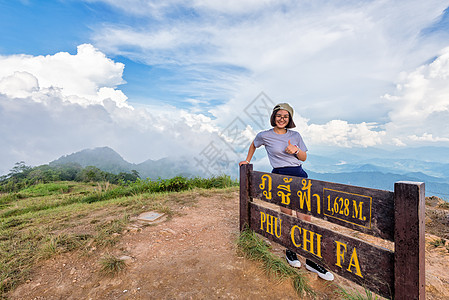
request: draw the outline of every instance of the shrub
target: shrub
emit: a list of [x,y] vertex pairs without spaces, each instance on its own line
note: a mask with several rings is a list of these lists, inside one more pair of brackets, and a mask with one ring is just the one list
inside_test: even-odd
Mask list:
[[105,256],[101,258],[99,262],[101,266],[101,273],[105,275],[114,276],[125,269],[126,265],[125,261],[119,258],[118,258],[111,254],[106,254]]

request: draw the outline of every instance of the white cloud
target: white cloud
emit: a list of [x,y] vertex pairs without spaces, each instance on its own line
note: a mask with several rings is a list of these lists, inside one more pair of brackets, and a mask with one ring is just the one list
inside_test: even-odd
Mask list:
[[[179,57],[174,53],[168,52],[176,48],[194,42],[194,37],[186,34],[189,31],[181,28],[175,28],[171,27],[162,29],[156,32],[140,31],[128,26],[111,25],[103,27],[102,32],[95,37],[96,43],[102,46],[103,49],[106,49],[110,52],[132,55],[134,51],[122,50],[121,47],[127,45],[131,45],[138,48],[145,53],[148,53],[146,60],[149,64],[168,63],[179,63]],[[155,51],[162,51],[160,50],[167,51],[167,53],[158,55]],[[171,53],[175,56],[170,59]]]
[[108,53],[124,55],[151,65],[162,65],[166,68],[173,68],[179,76],[173,79],[179,82],[179,78],[188,78],[172,88],[190,94],[204,95],[203,99],[238,99],[242,93],[247,93],[253,97],[263,90],[272,97],[286,99],[297,107],[301,107],[302,114],[317,123],[325,123],[333,119],[344,119],[351,123],[372,122],[385,122],[388,112],[380,96],[390,89],[399,72],[415,68],[430,58],[445,45],[444,40],[427,38],[422,35],[422,31],[433,24],[441,15],[448,4],[440,1],[373,1],[362,3],[340,1],[334,2],[325,1],[303,2],[279,1],[228,1],[222,2],[200,1],[103,1],[126,13],[135,15],[142,21],[132,26],[107,22],[95,28],[92,38],[98,48]]
[[99,51],[89,44],[79,45],[75,56],[65,52],[60,52],[53,55],[41,56],[20,55],[0,56],[0,82],[0,92],[15,97],[26,97],[30,95],[37,100],[40,96],[38,91],[58,90],[66,101],[83,105],[99,104],[106,99],[110,99],[120,106],[126,106],[126,96],[120,91],[115,88],[125,81],[122,79],[124,64],[114,62],[106,57],[104,53]]
[[287,0],[241,0],[219,1],[191,0],[167,0],[163,1],[151,0],[123,0],[119,1],[113,0],[84,0],[87,2],[103,2],[129,14],[141,17],[144,16],[150,16],[154,18],[164,18],[165,16],[183,8],[193,9],[204,13],[239,14],[250,14],[263,9],[267,9],[281,5],[286,5],[291,2]]
[[[328,2],[257,1],[253,0],[216,2],[198,0],[160,1],[127,0],[119,1],[103,1],[136,18],[134,24],[107,22],[92,27],[94,48],[91,44],[79,45],[76,55],[63,52],[45,56],[16,55],[0,57],[0,135],[5,142],[0,143],[1,165],[9,168],[20,159],[32,164],[41,164],[68,153],[95,146],[110,146],[134,163],[165,156],[196,155],[211,143],[217,143],[218,149],[232,154],[229,143],[236,138],[221,131],[237,117],[242,117],[243,126],[240,133],[249,142],[257,131],[271,127],[267,119],[266,128],[257,128],[244,116],[243,109],[263,90],[276,102],[289,102],[295,109],[295,122],[307,145],[323,145],[341,147],[367,147],[385,144],[406,145],[411,142],[445,142],[449,135],[444,125],[448,118],[447,89],[448,65],[447,50],[443,51],[432,64],[422,64],[446,45],[445,41],[423,37],[422,31],[436,21],[446,7],[441,1],[410,1]],[[110,60],[107,56],[122,55],[139,62],[174,70],[170,88],[180,94],[188,95],[184,101],[194,105],[190,111],[166,105],[155,104],[132,106],[119,87],[123,81],[124,65]],[[404,71],[394,93],[392,85],[400,71]],[[217,99],[224,101],[223,105],[215,107],[210,103]],[[203,107],[211,108],[206,116]]]
[[390,136],[402,136],[402,142],[407,144],[407,140],[414,142],[418,141],[439,142],[448,141],[449,135],[449,129],[446,125],[449,117],[449,48],[445,48],[433,62],[421,66],[409,73],[403,72],[401,75],[395,91],[393,95],[387,94],[384,98],[388,100],[392,111],[389,112],[390,122],[385,126]]
[[149,15],[153,17],[158,18],[162,17],[166,10],[170,8],[173,5],[182,1],[177,0],[156,1],[140,0],[123,0],[119,1],[113,0],[83,0],[86,2],[103,2],[108,4],[121,10],[133,15],[140,16],[147,16]]
[[24,98],[39,90],[39,86],[37,78],[31,74],[27,72],[21,71],[16,71],[11,75],[7,76],[0,79],[0,92],[10,97],[15,98]]
[[439,142],[449,142],[449,137],[445,137],[443,138],[439,137],[435,137],[431,134],[425,133],[421,136],[412,135],[408,137],[414,141],[422,141]]
[[35,165],[44,164],[59,157],[82,149],[103,146],[110,146],[132,162],[139,163],[149,159],[158,159],[164,157],[193,156],[197,155],[206,144],[215,138],[217,130],[209,118],[202,115],[193,115],[185,111],[169,108],[160,107],[153,109],[120,107],[114,102],[110,100],[105,100],[102,106],[98,104],[83,106],[65,101],[61,95],[49,93],[40,103],[30,97],[24,98],[9,98],[4,95],[0,95],[0,135],[2,139],[0,146],[0,174],[4,174],[13,166],[15,162],[24,160],[28,164]]
[[398,147],[404,147],[408,145],[404,143],[401,139],[397,138],[392,138],[392,141],[393,145],[397,146]]
[[284,5],[289,3],[289,1],[271,0],[241,0],[219,1],[195,0],[192,2],[192,6],[199,10],[203,10],[207,12],[213,12],[231,14],[247,14],[250,12],[254,13],[262,9],[268,9],[271,7],[276,7],[280,5]]
[[305,133],[308,136],[310,143],[341,147],[364,147],[375,146],[381,144],[382,138],[386,133],[383,131],[374,131],[377,125],[363,122],[359,124],[350,124],[346,121],[338,120],[333,120],[323,125],[310,124]]
[[[63,155],[86,148],[108,145],[133,162],[140,162],[149,158],[155,159],[167,156],[189,155],[194,158],[211,142],[230,155],[230,159],[237,161],[248,148],[241,143],[233,149],[244,152],[232,153],[234,137],[222,134],[225,127],[238,117],[245,123],[239,134],[248,144],[260,128],[255,129],[243,110],[253,99],[250,91],[242,92],[225,105],[210,110],[217,120],[199,113],[196,106],[207,105],[203,100],[185,99],[196,105],[192,111],[181,110],[173,106],[156,104],[133,107],[127,104],[127,97],[107,79],[116,77],[111,82],[121,82],[122,68],[103,68],[102,76],[91,76],[91,72],[79,70],[76,80],[96,87],[95,92],[86,98],[86,89],[81,85],[78,92],[73,84],[68,94],[63,80],[59,79],[54,85],[51,81],[53,70],[47,70],[45,74],[36,67],[14,71],[0,79],[0,135],[3,139],[0,149],[4,174],[15,162],[23,160],[34,165],[45,163]],[[361,147],[378,146],[390,138],[397,145],[403,145],[407,142],[447,142],[449,136],[439,129],[442,134],[432,131],[424,132],[414,131],[412,114],[422,110],[422,101],[428,101],[432,104],[427,113],[428,118],[447,112],[446,98],[438,90],[446,88],[448,55],[446,49],[435,61],[403,76],[403,81],[398,84],[398,92],[394,95],[387,95],[393,106],[391,122],[385,129],[375,123],[364,122],[354,123],[344,120],[332,120],[320,125],[303,117],[301,105],[295,101],[290,101],[295,109],[295,124],[309,146],[320,145],[343,147]],[[0,63],[9,67],[12,59],[20,66],[33,62],[35,57],[40,64],[42,57],[23,56],[2,57]],[[83,46],[94,50],[91,54],[106,60],[97,62],[117,65],[91,46]],[[48,65],[59,70],[68,64],[64,60],[58,60],[62,67],[55,63]],[[406,134],[394,135],[399,125],[406,127]],[[263,158],[257,163],[265,166]],[[75,57],[65,55],[69,60]],[[20,63],[19,57],[27,63]],[[431,102],[436,97],[439,102]],[[41,86],[40,81],[48,82]],[[61,57],[58,52],[54,57]],[[47,56],[50,61],[54,58]],[[38,77],[29,72],[34,72]]]
[[[110,146],[134,163],[148,159],[155,159],[167,156],[192,155],[198,154],[202,147],[214,138],[219,130],[211,118],[198,113],[193,113],[168,105],[140,106],[135,108],[128,104],[126,95],[115,87],[122,81],[123,65],[114,62],[90,45],[81,45],[76,55],[61,53],[45,57],[24,55],[2,56],[0,60],[0,133],[2,140],[0,144],[0,174],[4,174],[15,162],[23,160],[33,165],[46,163],[63,155],[86,148],[101,146]],[[60,77],[55,76],[60,71]]]

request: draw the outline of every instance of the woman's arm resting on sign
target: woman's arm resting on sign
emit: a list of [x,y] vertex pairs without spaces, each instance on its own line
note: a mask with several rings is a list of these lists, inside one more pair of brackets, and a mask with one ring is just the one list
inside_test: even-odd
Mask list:
[[254,142],[252,142],[249,148],[246,160],[240,162],[239,165],[240,166],[244,164],[249,164],[255,152],[256,148],[254,144]]

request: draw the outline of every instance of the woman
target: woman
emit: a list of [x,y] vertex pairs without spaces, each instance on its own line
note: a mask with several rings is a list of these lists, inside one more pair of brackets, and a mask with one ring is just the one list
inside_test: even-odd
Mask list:
[[[245,164],[249,164],[257,148],[264,145],[271,165],[273,169],[271,173],[308,178],[307,174],[302,168],[302,164],[307,158],[307,148],[301,136],[298,132],[288,129],[296,127],[293,121],[293,109],[288,103],[280,103],[274,107],[270,120],[271,124],[274,128],[258,133],[249,148],[246,160],[240,162],[239,166]],[[322,278],[326,280],[333,280],[334,276],[324,268],[308,259],[306,259],[306,269],[316,273]],[[291,266],[299,268],[301,264],[297,257],[296,253],[288,249],[286,251],[286,259]],[[311,216],[296,212],[298,218],[307,221],[311,221]],[[292,215],[292,210],[287,208],[281,207],[281,212]]]

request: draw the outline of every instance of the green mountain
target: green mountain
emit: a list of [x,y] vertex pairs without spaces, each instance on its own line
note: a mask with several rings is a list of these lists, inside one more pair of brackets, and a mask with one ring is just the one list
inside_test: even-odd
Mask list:
[[90,166],[94,166],[104,171],[109,172],[116,174],[123,172],[129,172],[134,169],[135,169],[135,165],[130,163],[126,161],[116,152],[112,149],[108,147],[100,147],[92,149],[87,149],[68,155],[63,156],[56,160],[49,163],[50,166],[59,165],[69,163],[78,163],[83,167]]
[[100,147],[92,149],[86,149],[78,152],[63,156],[54,161],[50,162],[49,166],[59,165],[69,163],[78,163],[83,167],[90,166],[94,166],[102,170],[116,174],[123,172],[130,172],[135,169],[140,174],[140,178],[148,178],[152,179],[163,178],[171,178],[179,175],[187,177],[196,176],[202,176],[205,174],[200,174],[192,163],[190,159],[184,157],[180,157],[176,159],[170,158],[165,158],[157,160],[147,160],[139,164],[130,163],[125,160],[115,151],[108,147]]

